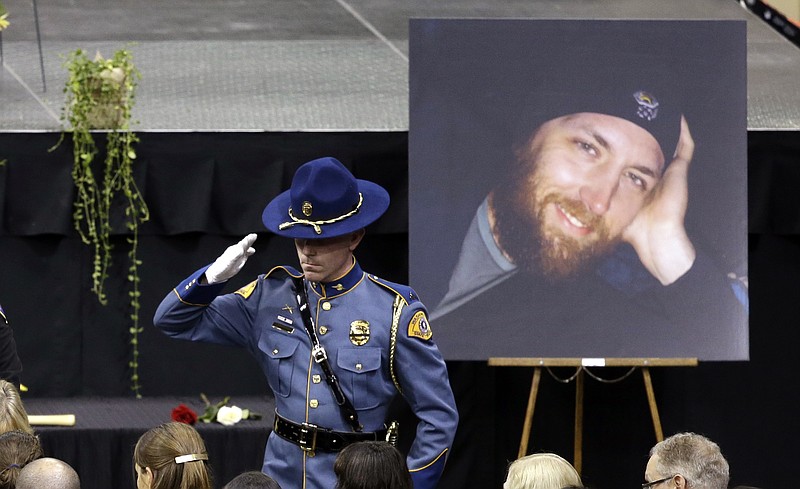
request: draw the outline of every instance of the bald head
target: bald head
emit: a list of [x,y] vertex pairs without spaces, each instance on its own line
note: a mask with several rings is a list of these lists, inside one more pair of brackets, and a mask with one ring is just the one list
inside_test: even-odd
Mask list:
[[80,482],[79,477],[75,470],[67,463],[54,458],[41,458],[28,463],[20,472],[16,484],[16,489],[80,489]]

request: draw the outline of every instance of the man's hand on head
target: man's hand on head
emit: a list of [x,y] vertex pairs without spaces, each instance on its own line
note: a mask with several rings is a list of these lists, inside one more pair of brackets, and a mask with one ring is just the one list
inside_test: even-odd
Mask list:
[[695,145],[686,120],[682,116],[680,136],[674,156],[646,204],[623,233],[623,239],[634,247],[642,263],[654,277],[664,285],[669,285],[685,274],[693,265],[696,255],[696,251],[685,230],[684,221],[688,205],[688,171],[692,158]]
[[226,281],[236,275],[242,269],[248,258],[254,254],[255,250],[252,246],[258,236],[255,234],[249,234],[239,242],[228,247],[223,253],[205,272],[205,277],[208,284],[212,284]]

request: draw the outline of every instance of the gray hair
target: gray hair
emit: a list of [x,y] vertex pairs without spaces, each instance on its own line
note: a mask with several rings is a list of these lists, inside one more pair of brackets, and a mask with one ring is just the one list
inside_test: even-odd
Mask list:
[[723,456],[718,445],[704,436],[689,432],[676,434],[656,444],[650,451],[650,457],[659,456],[655,462],[656,469],[665,476],[679,474],[683,476],[689,489],[727,489],[729,481],[729,465]]

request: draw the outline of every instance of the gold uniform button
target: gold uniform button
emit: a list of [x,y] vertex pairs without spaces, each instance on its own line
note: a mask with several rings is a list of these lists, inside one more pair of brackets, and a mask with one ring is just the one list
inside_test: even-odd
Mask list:
[[312,382],[315,384],[319,384],[321,381],[321,376],[316,374],[312,376]]
[[355,366],[356,370],[362,370],[363,367],[361,363],[357,363]]
[[315,399],[311,399],[309,403],[309,406],[312,408],[317,408],[319,404],[318,400]]
[[272,351],[273,355],[277,355],[279,352],[279,350],[277,349],[273,349]]
[[320,326],[319,331],[319,332],[321,335],[325,335],[328,331],[328,328],[325,326]]
[[329,302],[324,302],[322,305],[323,310],[328,311],[330,310],[332,306],[331,305]]

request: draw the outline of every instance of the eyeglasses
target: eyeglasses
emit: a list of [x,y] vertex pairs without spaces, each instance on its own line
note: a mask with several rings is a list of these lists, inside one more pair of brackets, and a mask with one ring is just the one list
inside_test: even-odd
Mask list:
[[677,474],[672,476],[649,482],[644,483],[641,485],[642,489],[648,489],[656,485],[670,480],[674,478]]

